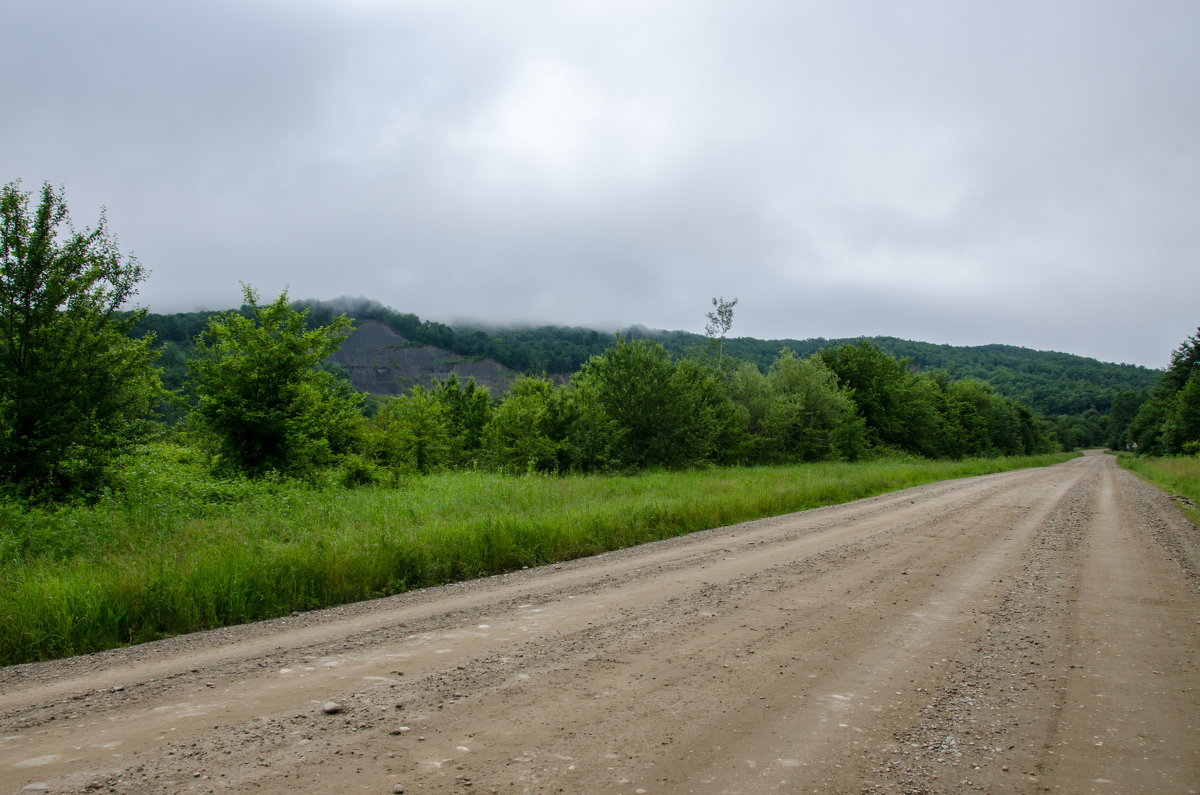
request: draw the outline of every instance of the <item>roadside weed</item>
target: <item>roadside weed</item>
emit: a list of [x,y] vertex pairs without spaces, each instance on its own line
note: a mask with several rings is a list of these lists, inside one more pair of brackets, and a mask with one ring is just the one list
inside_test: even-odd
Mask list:
[[932,481],[1056,463],[1069,455],[950,462],[900,458],[864,462],[646,472],[635,475],[512,475],[458,471],[354,488],[282,479],[214,480],[200,457],[186,448],[156,443],[122,470],[125,486],[92,504],[43,509],[0,504],[0,665],[66,656],[218,626],[249,621],[564,560],[733,523],[856,499]]

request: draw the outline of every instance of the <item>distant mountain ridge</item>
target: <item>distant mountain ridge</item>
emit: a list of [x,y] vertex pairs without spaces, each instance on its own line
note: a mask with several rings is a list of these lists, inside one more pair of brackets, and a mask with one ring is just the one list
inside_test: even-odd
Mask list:
[[[1156,384],[1161,371],[1130,364],[1112,364],[1073,354],[1041,351],[1009,345],[957,346],[911,341],[889,336],[864,338],[922,371],[944,371],[952,378],[974,377],[987,382],[1001,394],[1019,401],[1043,416],[1106,414],[1116,396],[1123,392],[1139,392]],[[360,322],[368,318],[383,323],[410,340],[424,342],[468,358],[491,359],[513,372],[564,377],[576,371],[586,360],[612,344],[616,334],[577,327],[549,326],[526,327],[448,326],[418,319],[416,315],[397,313],[373,301],[345,299],[333,303],[305,302],[313,319],[324,322],[343,311]],[[764,340],[733,336],[725,341],[725,353],[766,371],[784,347],[806,357],[822,348],[856,343],[861,338]],[[619,333],[628,338],[644,338],[661,343],[675,356],[707,350],[710,341],[702,335],[683,331],[654,330],[635,325]]]
[[[1019,401],[1045,416],[1074,415],[1090,411],[1106,414],[1114,397],[1123,392],[1139,392],[1156,384],[1162,371],[1136,365],[1107,363],[1074,354],[1037,350],[1001,344],[974,346],[956,346],[913,341],[887,336],[865,338],[899,359],[908,359],[920,371],[941,371],[956,379],[971,377],[986,381],[1001,394]],[[857,338],[761,341],[748,339],[726,340],[726,352],[765,368],[783,346],[803,355],[808,355],[826,347],[836,347],[857,342]]]
[[[393,310],[367,299],[340,299],[334,302],[304,301],[311,325],[323,325],[343,312],[354,320],[355,332],[331,360],[346,371],[357,389],[382,395],[397,394],[412,386],[457,373],[463,379],[472,377],[498,396],[518,374],[547,375],[562,380],[615,341],[614,333],[576,327],[452,327]],[[1006,345],[955,346],[881,337],[863,338],[924,371],[943,371],[952,378],[974,377],[987,382],[1001,394],[1024,403],[1043,416],[1106,414],[1117,394],[1145,390],[1156,384],[1161,371],[1130,364],[1111,364],[1072,354],[1042,351]],[[164,379],[171,388],[181,383],[194,340],[215,311],[147,316],[134,333],[153,331],[164,346]],[[766,339],[732,337],[725,340],[725,354],[767,370],[784,347],[804,357],[823,348],[857,343],[858,338]],[[619,332],[627,338],[643,338],[662,343],[674,356],[706,351],[710,341],[702,335],[683,331],[664,331],[635,326]]]

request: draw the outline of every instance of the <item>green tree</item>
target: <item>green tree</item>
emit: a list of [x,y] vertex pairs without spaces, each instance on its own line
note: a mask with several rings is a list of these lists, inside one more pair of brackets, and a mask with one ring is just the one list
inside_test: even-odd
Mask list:
[[595,389],[581,389],[577,378],[571,385],[555,390],[548,406],[546,426],[551,436],[562,440],[558,455],[560,470],[582,472],[605,471],[621,466],[614,448],[615,440],[621,435],[615,421],[606,414]]
[[644,340],[630,341],[620,337],[616,344],[588,360],[572,379],[572,386],[593,402],[611,423],[613,453],[617,464],[634,467],[663,463],[676,458],[684,408],[671,388],[673,362],[664,347]]
[[1156,388],[1155,393],[1151,398],[1143,402],[1129,425],[1126,432],[1131,446],[1141,455],[1162,455],[1170,452],[1163,442],[1163,432],[1164,426],[1170,415],[1168,401],[1160,394],[1160,390]]
[[708,339],[711,347],[716,349],[719,369],[724,370],[725,356],[725,338],[732,326],[734,308],[739,301],[736,297],[731,301],[727,301],[723,298],[713,297],[712,302],[714,310],[706,314],[707,321],[705,329],[705,335]]
[[1135,445],[1139,454],[1150,455],[1169,455],[1181,452],[1184,444],[1195,441],[1200,430],[1200,329],[1197,334],[1189,336],[1172,354],[1170,366],[1161,376],[1148,399],[1143,402],[1130,423],[1126,432],[1131,445]]
[[765,434],[765,421],[772,404],[772,392],[770,384],[757,366],[751,363],[742,363],[733,371],[729,384],[729,396],[740,415],[740,421],[744,431],[740,450],[736,451],[734,458],[750,462],[762,461],[772,457],[771,445]]
[[847,391],[839,386],[836,374],[817,356],[801,359],[790,350],[783,350],[766,377],[771,390],[771,401],[763,422],[763,433],[785,457],[807,461],[831,458],[855,459],[864,451],[866,439],[865,425]]
[[954,430],[954,440],[951,444],[950,457],[957,458],[965,456],[987,456],[995,453],[992,440],[992,406],[994,395],[986,383],[974,378],[967,378],[949,382],[944,389],[946,412]]
[[617,467],[681,466],[721,457],[724,438],[736,433],[736,412],[723,385],[719,383],[713,370],[686,359],[677,364],[662,345],[644,340],[630,341],[622,338],[604,352],[589,359],[571,381],[582,405],[590,407],[592,420],[602,420],[602,426],[609,434],[611,463]]
[[1182,390],[1193,373],[1200,370],[1200,328],[1196,333],[1185,339],[1176,350],[1172,352],[1170,364],[1167,370],[1161,378],[1162,385],[1169,391],[1173,393]]
[[453,442],[445,406],[429,391],[420,386],[415,386],[407,394],[388,399],[368,425],[367,436],[371,454],[381,463],[394,469],[424,474],[450,464],[453,458]]
[[489,420],[492,412],[490,396],[487,389],[477,385],[472,376],[464,385],[454,372],[445,380],[435,380],[432,389],[433,398],[444,408],[452,445],[452,456],[458,465],[469,463],[481,451],[483,431]]
[[1200,366],[1195,366],[1182,388],[1176,393],[1170,418],[1164,429],[1167,444],[1171,452],[1176,453],[1182,452],[1185,444],[1200,442]]
[[837,376],[840,384],[847,388],[865,422],[872,443],[908,448],[908,421],[909,407],[905,403],[907,362],[898,361],[877,344],[863,339],[854,344],[822,349],[818,355]]
[[133,256],[122,257],[114,237],[108,232],[103,211],[96,229],[73,230],[62,191],[44,184],[36,212],[30,213],[31,193],[22,192],[14,181],[0,193],[0,484],[21,493],[53,497],[75,490],[90,491],[99,487],[105,466],[117,452],[143,437],[151,426],[152,407],[162,391],[149,335],[135,340],[128,335],[145,311],[122,312],[147,273]]
[[217,466],[256,476],[271,470],[298,475],[330,463],[352,446],[362,424],[358,406],[362,398],[344,381],[319,365],[342,344],[351,322],[342,315],[328,325],[306,330],[306,311],[298,311],[289,304],[286,290],[271,304],[259,305],[257,292],[244,284],[244,313],[230,312],[214,316],[197,341],[197,358],[189,362],[189,377],[199,401],[191,417],[218,457]]
[[902,401],[905,408],[906,435],[904,445],[906,449],[930,458],[955,457],[955,434],[949,418],[948,401],[945,393],[946,379],[943,373],[921,374],[909,372],[905,378]]
[[556,410],[555,403],[561,399],[555,386],[548,379],[524,377],[514,381],[494,411],[483,433],[483,445],[486,461],[493,467],[502,471],[523,472],[530,470],[551,471],[557,467],[563,432],[555,421]]
[[729,379],[723,370],[716,370],[692,355],[676,361],[672,384],[687,408],[684,426],[683,463],[722,462],[739,459],[744,448],[747,417],[731,400]]
[[1117,394],[1112,403],[1108,418],[1108,431],[1107,444],[1111,449],[1118,450],[1125,449],[1129,441],[1127,434],[1129,427],[1141,406],[1150,396],[1147,389],[1139,392],[1128,391]]

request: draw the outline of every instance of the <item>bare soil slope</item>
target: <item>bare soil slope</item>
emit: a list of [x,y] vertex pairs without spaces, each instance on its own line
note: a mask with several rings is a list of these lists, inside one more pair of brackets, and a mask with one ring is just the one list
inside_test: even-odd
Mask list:
[[721,529],[567,564],[72,660],[0,670],[0,792],[606,792],[617,793],[906,792],[1193,792],[1200,788],[1200,542],[1167,497],[1116,467],[1108,456],[1093,454],[1055,467],[935,484],[865,501]]
[[370,319],[359,324],[329,359],[346,370],[356,390],[379,395],[398,395],[417,385],[429,388],[434,380],[445,380],[454,374],[464,383],[471,378],[495,395],[503,394],[518,375],[491,359],[469,360],[459,355],[431,345],[410,345],[407,340],[382,323]]

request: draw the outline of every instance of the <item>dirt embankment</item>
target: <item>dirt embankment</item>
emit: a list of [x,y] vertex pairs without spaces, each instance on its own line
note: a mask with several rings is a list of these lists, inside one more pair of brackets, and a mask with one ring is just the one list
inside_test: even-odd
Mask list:
[[725,528],[597,558],[72,660],[0,670],[0,792],[610,792],[614,793],[813,792],[1186,792],[1200,790],[1200,541],[1169,500],[1101,455],[1090,455],[1059,466],[931,485],[856,503]]
[[495,396],[504,393],[518,375],[491,359],[473,360],[431,345],[411,344],[383,323],[367,320],[358,325],[329,360],[346,370],[356,390],[378,395],[399,395],[414,386],[431,387],[434,380],[446,381],[453,373],[464,384],[471,378]]

